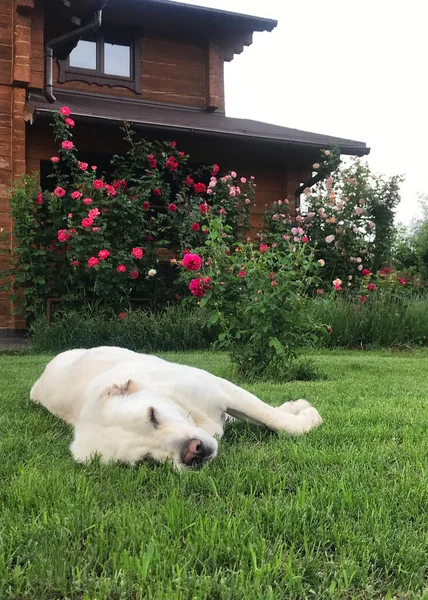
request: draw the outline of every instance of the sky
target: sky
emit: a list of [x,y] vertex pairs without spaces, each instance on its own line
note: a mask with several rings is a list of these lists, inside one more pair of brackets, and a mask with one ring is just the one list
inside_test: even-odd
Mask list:
[[277,19],[279,23],[272,33],[255,33],[253,44],[225,66],[226,114],[232,117],[248,118],[313,132],[326,134],[365,142],[371,149],[368,161],[373,171],[386,175],[401,174],[407,179],[402,186],[402,200],[397,212],[397,220],[407,224],[418,214],[418,193],[428,193],[427,145],[428,141],[428,85],[427,81],[428,47],[428,2],[424,0],[273,0],[179,0],[183,2]]

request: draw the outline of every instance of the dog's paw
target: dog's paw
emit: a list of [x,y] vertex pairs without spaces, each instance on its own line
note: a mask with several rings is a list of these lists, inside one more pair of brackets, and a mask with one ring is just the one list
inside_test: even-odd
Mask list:
[[317,409],[311,406],[311,407],[305,409],[298,413],[298,417],[301,418],[304,423],[304,430],[309,431],[321,425],[323,421]]
[[296,415],[307,409],[312,407],[310,403],[303,399],[299,399],[299,400],[287,402],[278,407],[282,411],[287,413]]

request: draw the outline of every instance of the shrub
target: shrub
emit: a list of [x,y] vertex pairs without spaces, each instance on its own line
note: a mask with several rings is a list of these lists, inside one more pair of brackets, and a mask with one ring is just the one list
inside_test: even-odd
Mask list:
[[208,214],[220,214],[238,240],[246,228],[254,193],[252,181],[230,175],[218,179],[219,165],[203,167],[195,172],[189,170],[189,156],[178,148],[175,142],[152,142],[135,139],[129,128],[124,127],[129,149],[122,157],[114,157],[115,179],[109,182],[97,173],[97,167],[80,161],[72,139],[74,122],[66,119],[61,111],[54,115],[54,136],[59,145],[58,156],[52,157],[52,191],[37,189],[36,175],[23,177],[13,188],[11,201],[15,244],[10,268],[1,276],[14,281],[14,301],[24,300],[21,309],[32,318],[43,307],[47,297],[62,297],[66,299],[99,299],[117,311],[128,308],[130,298],[172,299],[178,291],[171,286],[172,273],[168,262],[159,262],[159,249],[166,249],[170,254],[191,244],[202,244],[206,235]]
[[321,326],[310,316],[308,290],[316,284],[316,273],[320,267],[314,260],[313,253],[305,243],[282,240],[270,246],[266,244],[255,244],[249,240],[244,244],[235,243],[227,228],[220,219],[212,219],[209,225],[209,232],[205,245],[190,254],[185,254],[179,264],[190,291],[200,306],[208,311],[208,323],[219,328],[218,346],[227,349],[239,375],[246,378],[263,377],[282,379],[296,355],[296,349],[315,342]]
[[[337,278],[347,281],[348,287],[357,286],[363,269],[378,270],[390,264],[392,257],[392,245],[394,234],[394,211],[400,199],[399,192],[400,177],[396,176],[386,178],[374,175],[366,163],[355,157],[348,166],[341,165],[329,176],[323,179],[312,188],[306,188],[302,211],[296,215],[292,214],[284,202],[275,202],[266,215],[267,239],[276,239],[288,233],[290,226],[295,230],[301,230],[300,237],[304,237],[315,247],[315,258],[325,260],[325,268],[323,272],[324,285],[331,286],[332,281]],[[316,163],[314,169],[325,169],[325,165]],[[334,158],[332,166],[336,163]]]
[[81,347],[85,348],[103,345],[114,345],[148,353],[164,351],[181,351],[207,349],[216,338],[216,331],[206,327],[206,315],[201,311],[178,305],[172,305],[157,309],[138,309],[116,315],[96,304],[77,309],[64,309],[57,312],[51,325],[47,327],[44,319],[40,317],[31,325],[30,333],[34,350],[41,352],[61,352],[69,349]]

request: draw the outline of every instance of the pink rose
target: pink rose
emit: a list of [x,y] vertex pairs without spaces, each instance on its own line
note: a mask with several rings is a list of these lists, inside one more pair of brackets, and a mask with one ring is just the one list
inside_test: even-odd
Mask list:
[[187,253],[183,258],[182,262],[184,267],[188,270],[196,271],[200,269],[202,264],[202,260],[200,256],[196,254]]
[[64,140],[61,145],[64,150],[69,150],[73,149],[74,145],[73,142],[72,142],[68,140]]
[[100,260],[104,260],[110,256],[110,252],[104,249],[105,250],[100,250],[98,253],[98,258],[99,256]]
[[62,187],[56,187],[54,190],[54,195],[60,198],[64,196],[66,192],[65,191]]
[[86,171],[88,168],[88,163],[79,161],[78,164],[78,166],[79,170],[84,171]]
[[52,163],[58,163],[60,160],[61,159],[57,156],[52,156],[54,157],[50,157],[52,158],[50,159]]
[[136,279],[139,277],[139,273],[138,270],[134,270],[129,273],[130,278],[135,280]]
[[93,222],[93,219],[89,217],[82,219],[81,225],[85,228],[88,228],[92,226]]
[[60,108],[59,111],[61,115],[66,117],[70,116],[71,112],[69,108],[65,106],[64,106]]
[[90,210],[89,209],[88,216],[89,218],[93,219],[97,217],[101,214],[98,208],[94,208]]
[[71,198],[75,200],[80,199],[82,197],[82,193],[79,191],[75,191],[71,194]]
[[93,183],[94,188],[99,190],[104,188],[104,182],[102,180],[98,179],[95,179]]
[[88,205],[89,205],[93,202],[92,198],[91,198],[88,197],[83,199],[83,204]]
[[99,259],[95,257],[91,257],[88,261],[88,263],[87,263],[89,267],[94,267],[99,264]]
[[143,250],[139,247],[134,247],[131,252],[135,259],[141,259],[143,256]]
[[69,240],[71,236],[71,234],[65,229],[63,229],[58,231],[57,237],[60,242],[65,242]]
[[70,118],[66,118],[64,121],[66,125],[70,127],[74,127],[75,126],[75,122],[74,120]]
[[126,272],[127,271],[127,267],[123,264],[119,264],[116,269],[117,272],[122,273]]

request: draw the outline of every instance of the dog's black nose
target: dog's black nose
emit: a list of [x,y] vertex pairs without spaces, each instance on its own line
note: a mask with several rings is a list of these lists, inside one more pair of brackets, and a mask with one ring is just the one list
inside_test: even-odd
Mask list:
[[206,461],[213,452],[208,447],[204,445],[202,441],[198,439],[192,439],[186,446],[183,453],[183,461],[186,465],[196,467],[201,467]]

